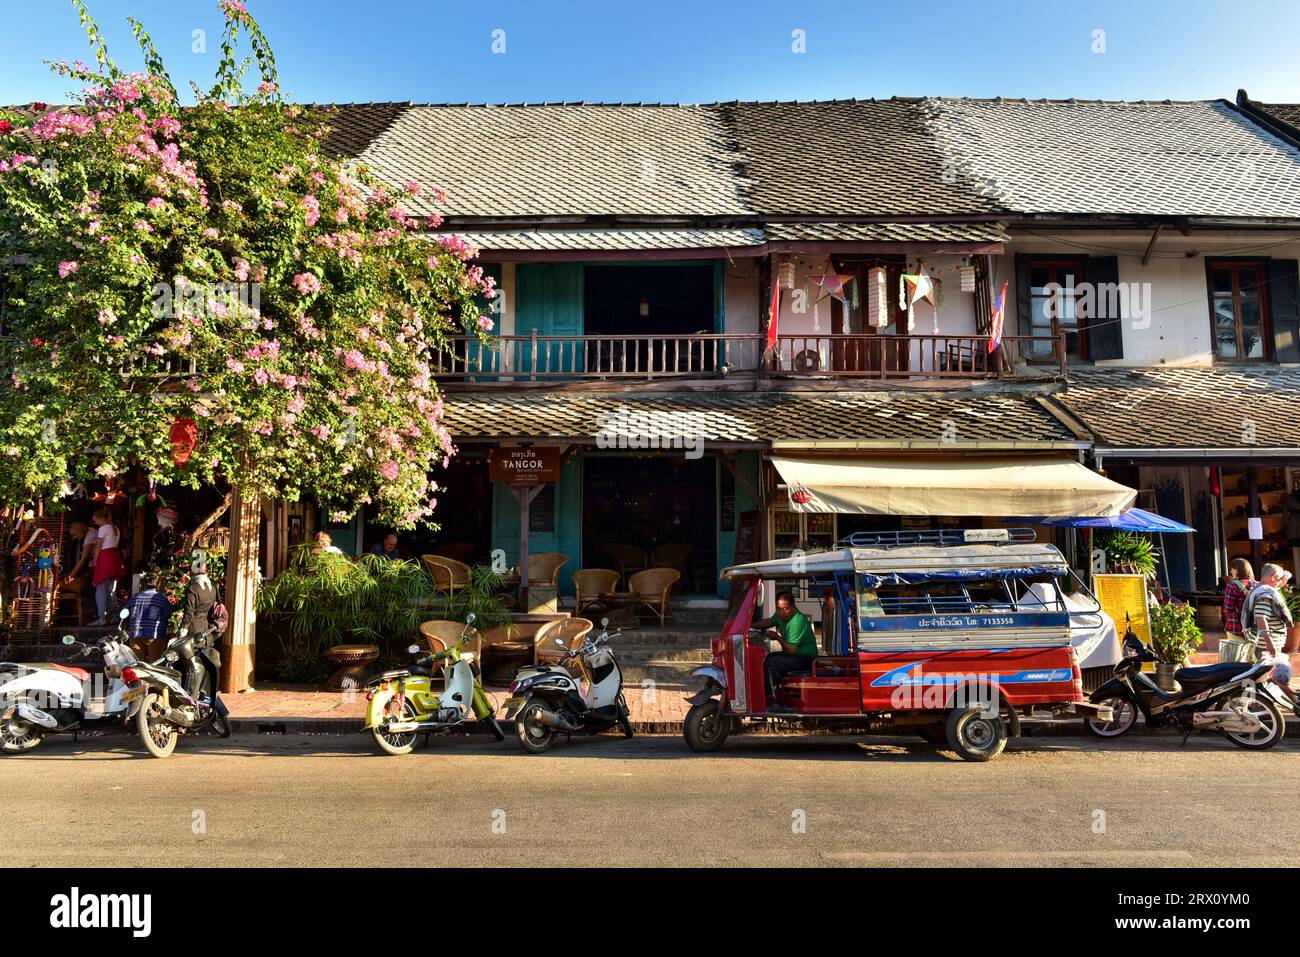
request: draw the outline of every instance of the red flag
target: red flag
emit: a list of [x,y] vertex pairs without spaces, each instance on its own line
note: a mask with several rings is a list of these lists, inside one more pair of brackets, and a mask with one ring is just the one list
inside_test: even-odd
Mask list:
[[1006,296],[1008,283],[1004,281],[992,312],[990,326],[990,337],[987,352],[991,353],[997,349],[1000,344],[1003,333]]
[[773,352],[777,349],[779,308],[780,300],[780,281],[775,269],[772,274],[772,294],[769,313],[769,320],[767,332],[767,348],[769,352]]

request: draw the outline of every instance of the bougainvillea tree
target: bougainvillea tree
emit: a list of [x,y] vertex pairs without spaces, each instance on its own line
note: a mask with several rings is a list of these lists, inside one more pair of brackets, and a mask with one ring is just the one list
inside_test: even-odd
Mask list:
[[[7,380],[0,389],[0,494],[7,503],[56,498],[83,477],[121,475],[135,466],[159,483],[226,483],[252,492],[291,499],[309,495],[345,514],[373,501],[384,522],[403,527],[431,519],[437,488],[430,476],[454,453],[431,372],[431,354],[462,330],[485,337],[491,326],[479,307],[493,286],[461,240],[437,234],[438,217],[414,219],[402,207],[421,185],[385,186],[365,168],[332,158],[323,147],[330,118],[283,101],[271,47],[242,2],[221,2],[225,25],[215,83],[184,107],[143,26],[131,20],[145,62],[142,72],[125,72],[110,58],[93,20],[79,8],[98,63],[55,63],[55,69],[88,87],[68,106],[0,115],[0,263],[6,275],[6,335],[0,348]],[[241,61],[236,51],[246,41],[252,55]]]

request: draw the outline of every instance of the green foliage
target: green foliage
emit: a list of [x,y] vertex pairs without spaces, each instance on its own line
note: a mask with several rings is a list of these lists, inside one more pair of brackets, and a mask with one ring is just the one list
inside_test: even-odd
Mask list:
[[482,631],[503,626],[509,626],[512,620],[510,612],[498,596],[504,577],[495,572],[487,564],[471,567],[469,585],[449,596],[440,595],[435,601],[436,618],[464,622],[469,614],[475,614],[475,629]]
[[[173,85],[144,26],[132,21],[145,72],[126,73],[113,61],[84,3],[74,0],[98,65],[56,63],[57,72],[89,85],[74,104],[37,116],[0,112],[0,262],[5,262],[8,336],[0,342],[0,366],[11,372],[0,395],[0,503],[59,498],[69,476],[122,475],[137,465],[160,484],[198,485],[217,481],[292,501],[311,494],[342,517],[373,501],[383,523],[402,528],[429,519],[436,501],[429,473],[454,452],[432,374],[433,354],[453,332],[485,336],[491,325],[476,303],[494,290],[463,240],[429,235],[442,222],[434,205],[441,195],[414,182],[399,190],[380,182],[365,167],[327,156],[328,117],[282,101],[271,47],[241,2],[220,3],[226,22],[215,83],[191,108],[179,109]],[[197,423],[197,445],[185,464],[175,463],[168,429],[180,419]],[[255,63],[260,84],[245,92],[245,71]]]
[[1150,623],[1152,638],[1152,649],[1159,662],[1170,664],[1183,664],[1202,643],[1203,635],[1196,623],[1196,609],[1190,604],[1172,601],[1165,604],[1156,604],[1150,612]]
[[1100,536],[1099,545],[1105,552],[1108,567],[1125,566],[1149,581],[1155,578],[1159,560],[1154,548],[1147,538],[1124,531],[1113,531]]

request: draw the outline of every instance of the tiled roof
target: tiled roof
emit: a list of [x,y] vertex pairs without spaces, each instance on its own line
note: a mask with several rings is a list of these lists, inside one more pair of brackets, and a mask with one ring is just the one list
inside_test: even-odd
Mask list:
[[1293,126],[1300,127],[1300,104],[1278,104],[1254,103],[1253,105]]
[[680,427],[688,437],[714,443],[771,445],[782,448],[813,447],[854,441],[879,448],[928,448],[951,450],[1015,443],[1023,447],[1060,447],[1079,444],[1079,440],[1031,395],[941,390],[922,392],[687,392],[643,393],[574,392],[449,392],[444,395],[446,424],[457,442],[527,436],[558,441],[591,442],[620,422],[630,422],[633,433],[641,431],[636,416],[644,416],[644,426]]
[[1138,102],[927,100],[930,130],[961,171],[983,182],[988,194],[1016,211],[1033,214],[1107,214],[1234,217],[1300,217],[1300,151],[1268,132],[1226,102]]
[[1050,397],[1061,404],[1095,435],[1098,448],[1171,449],[1285,449],[1300,455],[1300,369],[1239,367],[1071,370],[1066,389]]
[[817,223],[771,223],[766,228],[768,239],[774,241],[926,242],[931,243],[1004,243],[1008,237],[997,223],[856,223],[822,222]]
[[368,104],[338,107],[334,146],[363,160],[392,182],[415,181],[448,189],[448,206],[438,208],[428,196],[414,211],[463,218],[571,217],[636,220],[648,217],[711,218],[755,225],[767,218],[946,217],[1008,213],[1300,218],[1300,153],[1226,101],[1168,102],[1106,102],[894,98],[796,103],[455,105]]
[[481,250],[510,251],[593,251],[616,250],[677,250],[734,247],[762,246],[766,241],[764,230],[757,228],[716,229],[703,228],[664,229],[612,228],[608,229],[500,230],[451,230]]

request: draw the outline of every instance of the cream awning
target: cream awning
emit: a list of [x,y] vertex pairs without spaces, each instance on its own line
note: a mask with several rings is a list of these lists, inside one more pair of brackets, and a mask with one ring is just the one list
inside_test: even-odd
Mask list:
[[1132,506],[1137,493],[1100,475],[1071,459],[1059,457],[960,457],[946,458],[803,458],[773,457],[772,462],[787,486],[791,509],[804,512],[933,516],[978,516],[1004,518],[1025,516],[1098,517],[1117,515]]

